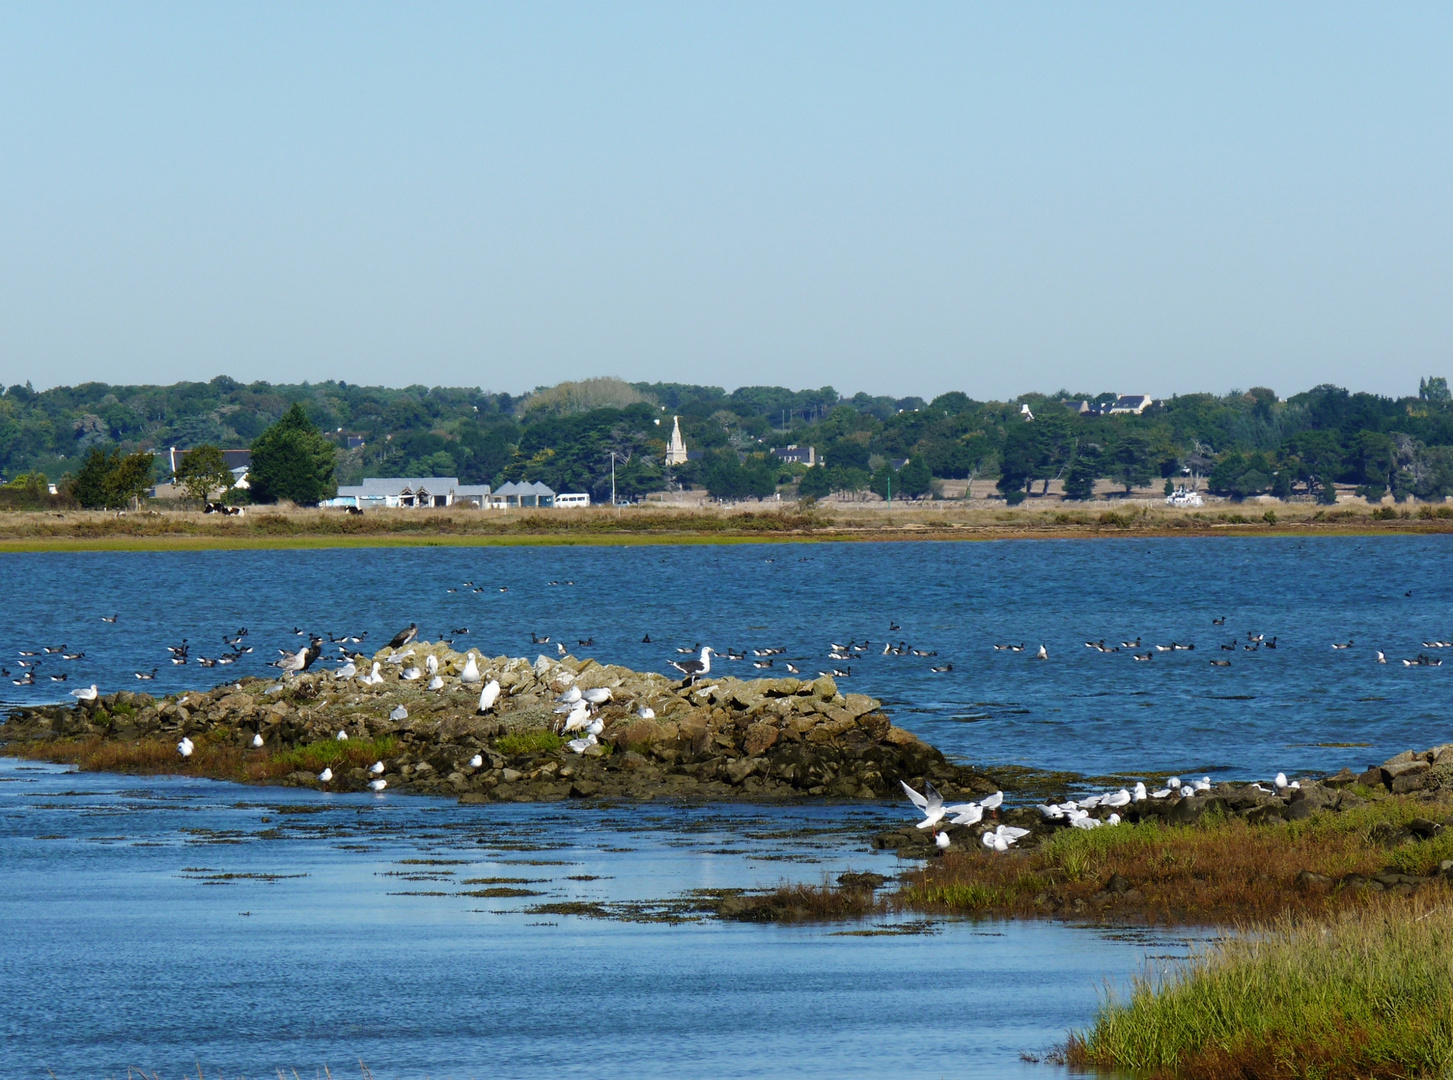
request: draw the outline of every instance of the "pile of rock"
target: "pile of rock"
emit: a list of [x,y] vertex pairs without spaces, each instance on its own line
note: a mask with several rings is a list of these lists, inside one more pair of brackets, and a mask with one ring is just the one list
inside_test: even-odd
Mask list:
[[1445,744],[1425,751],[1408,750],[1393,757],[1379,766],[1372,766],[1355,779],[1370,787],[1383,787],[1396,794],[1453,787],[1453,744]]
[[[688,686],[659,675],[573,658],[475,658],[482,681],[498,680],[502,694],[489,715],[477,715],[479,685],[460,682],[467,657],[443,644],[411,644],[402,663],[390,663],[388,649],[376,655],[383,679],[376,684],[316,671],[282,681],[252,679],[161,700],[126,691],[77,705],[20,710],[0,730],[6,741],[100,736],[120,740],[189,738],[239,747],[261,759],[345,733],[350,739],[393,740],[384,761],[389,790],[454,795],[467,802],[548,800],[570,797],[772,799],[802,796],[860,799],[898,796],[900,779],[916,785],[930,780],[947,794],[962,798],[996,789],[993,778],[949,763],[940,752],[889,721],[878,701],[864,695],[840,693],[833,679],[712,679]],[[600,709],[601,741],[577,756],[554,739],[556,698],[571,687],[611,689],[612,699]],[[357,766],[333,769],[332,790],[363,790],[371,776]],[[408,681],[401,676],[411,666],[426,669],[431,655],[447,686],[429,692],[427,675]],[[314,772],[298,770],[270,782],[318,786]],[[358,676],[367,675],[373,663],[359,658]],[[263,750],[248,750],[255,735],[263,736]]]

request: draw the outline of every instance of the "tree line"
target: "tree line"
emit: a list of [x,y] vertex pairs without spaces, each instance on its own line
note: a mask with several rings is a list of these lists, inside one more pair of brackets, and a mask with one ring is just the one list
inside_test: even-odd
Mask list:
[[[1453,406],[1445,378],[1424,378],[1416,395],[1394,398],[1321,385],[1282,400],[1270,389],[1174,396],[1135,415],[1076,412],[1079,401],[1103,405],[1114,394],[1026,394],[1009,402],[977,401],[958,391],[925,400],[774,387],[719,387],[597,379],[542,387],[519,397],[464,388],[362,387],[342,382],[291,385],[245,384],[220,376],[206,383],[126,387],[94,383],[39,392],[17,385],[0,394],[0,464],[14,503],[51,476],[76,500],[103,506],[123,503],[160,478],[164,449],[252,448],[252,499],[312,502],[366,476],[456,476],[468,484],[538,479],[558,491],[587,491],[598,501],[610,497],[613,467],[616,494],[627,499],[674,487],[697,487],[723,498],[761,497],[792,483],[805,496],[858,491],[907,498],[927,496],[942,479],[991,479],[1011,503],[1061,484],[1067,498],[1090,498],[1101,480],[1131,489],[1184,483],[1237,499],[1263,493],[1331,498],[1336,485],[1351,485],[1370,498],[1442,498],[1453,493]],[[665,448],[676,416],[693,457],[682,466],[664,465]],[[770,450],[792,444],[814,447],[822,463],[812,469],[778,460]]]

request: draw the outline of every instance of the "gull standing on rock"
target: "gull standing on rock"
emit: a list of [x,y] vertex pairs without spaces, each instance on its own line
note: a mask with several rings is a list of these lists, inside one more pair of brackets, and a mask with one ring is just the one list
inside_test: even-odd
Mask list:
[[92,701],[97,699],[98,695],[98,689],[96,684],[92,684],[88,687],[84,688],[80,688],[70,691],[70,695],[81,701]]
[[260,733],[258,733],[253,736],[251,743],[252,748],[257,749],[262,748],[264,744],[264,740]]
[[382,761],[380,760],[374,763],[369,769],[370,774],[377,776],[382,775],[385,771],[385,767]]
[[696,679],[710,673],[710,657],[716,653],[714,649],[708,646],[701,649],[699,659],[695,660],[672,661],[668,663],[680,672],[689,680],[694,683]]
[[482,688],[478,704],[478,710],[480,714],[486,713],[492,709],[498,699],[501,688],[498,680],[492,680]]
[[397,705],[390,713],[390,719],[396,721],[401,721],[407,718],[409,714],[406,708],[402,705]]
[[382,792],[387,786],[387,780],[380,778],[369,782],[368,787],[376,793]]
[[465,684],[473,684],[481,681],[481,675],[476,662],[475,652],[471,650],[467,655],[466,662],[460,676],[461,682]]

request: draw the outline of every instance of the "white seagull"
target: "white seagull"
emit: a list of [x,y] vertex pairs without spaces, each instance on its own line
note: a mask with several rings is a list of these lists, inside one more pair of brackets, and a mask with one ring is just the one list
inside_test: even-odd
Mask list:
[[654,710],[650,707],[646,705],[642,705],[637,712],[638,717],[642,719],[654,719],[655,715]]
[[177,744],[177,749],[179,753],[183,758],[187,758],[191,756],[195,746],[189,738],[185,737]]
[[260,733],[258,733],[253,736],[251,743],[252,748],[262,748],[264,744],[264,740]]
[[1007,852],[1008,848],[1024,836],[1029,835],[1029,830],[1001,824],[995,830],[987,831],[981,836],[981,841],[985,847],[1000,853]]
[[336,741],[347,741],[349,737],[346,731],[340,729],[335,737]]
[[387,781],[381,778],[370,781],[368,785],[370,789],[377,793],[377,792],[381,792],[387,787]]
[[318,773],[318,780],[325,784],[329,783],[333,777],[333,772],[331,767],[325,767],[319,775]]
[[465,665],[460,675],[461,682],[467,684],[473,684],[481,681],[481,675],[478,668],[474,651],[472,649],[467,656]]
[[921,794],[901,780],[901,785],[911,801],[926,817],[915,825],[920,829],[933,828],[943,819],[947,812],[940,794],[930,782],[925,782],[925,794]]
[[437,675],[439,666],[437,656],[431,654],[426,657],[426,671],[432,676]]
[[710,674],[710,657],[715,654],[715,650],[708,646],[701,649],[699,659],[695,660],[671,661],[670,665],[676,669],[693,682],[696,678]]
[[385,771],[385,767],[382,761],[380,760],[374,763],[369,769],[370,773],[375,776],[382,775]]
[[481,754],[475,754],[470,760],[468,764],[470,768],[475,769],[481,768],[483,764],[483,759]]
[[431,679],[426,688],[428,691],[438,691],[443,689],[444,685],[443,677],[435,674]]
[[946,832],[935,832],[934,837],[935,844],[938,850],[945,851],[950,847],[950,838]]
[[86,688],[80,688],[70,691],[70,695],[81,701],[90,701],[95,700],[98,696],[97,684],[93,684]]
[[499,696],[501,688],[498,680],[492,680],[482,688],[478,704],[478,712],[482,714],[487,712],[493,708]]

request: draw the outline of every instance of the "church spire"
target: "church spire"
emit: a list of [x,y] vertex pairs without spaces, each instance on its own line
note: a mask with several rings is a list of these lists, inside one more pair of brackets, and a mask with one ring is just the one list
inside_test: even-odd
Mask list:
[[673,417],[673,427],[665,458],[665,465],[670,466],[684,464],[687,460],[687,451],[679,427],[679,417]]

